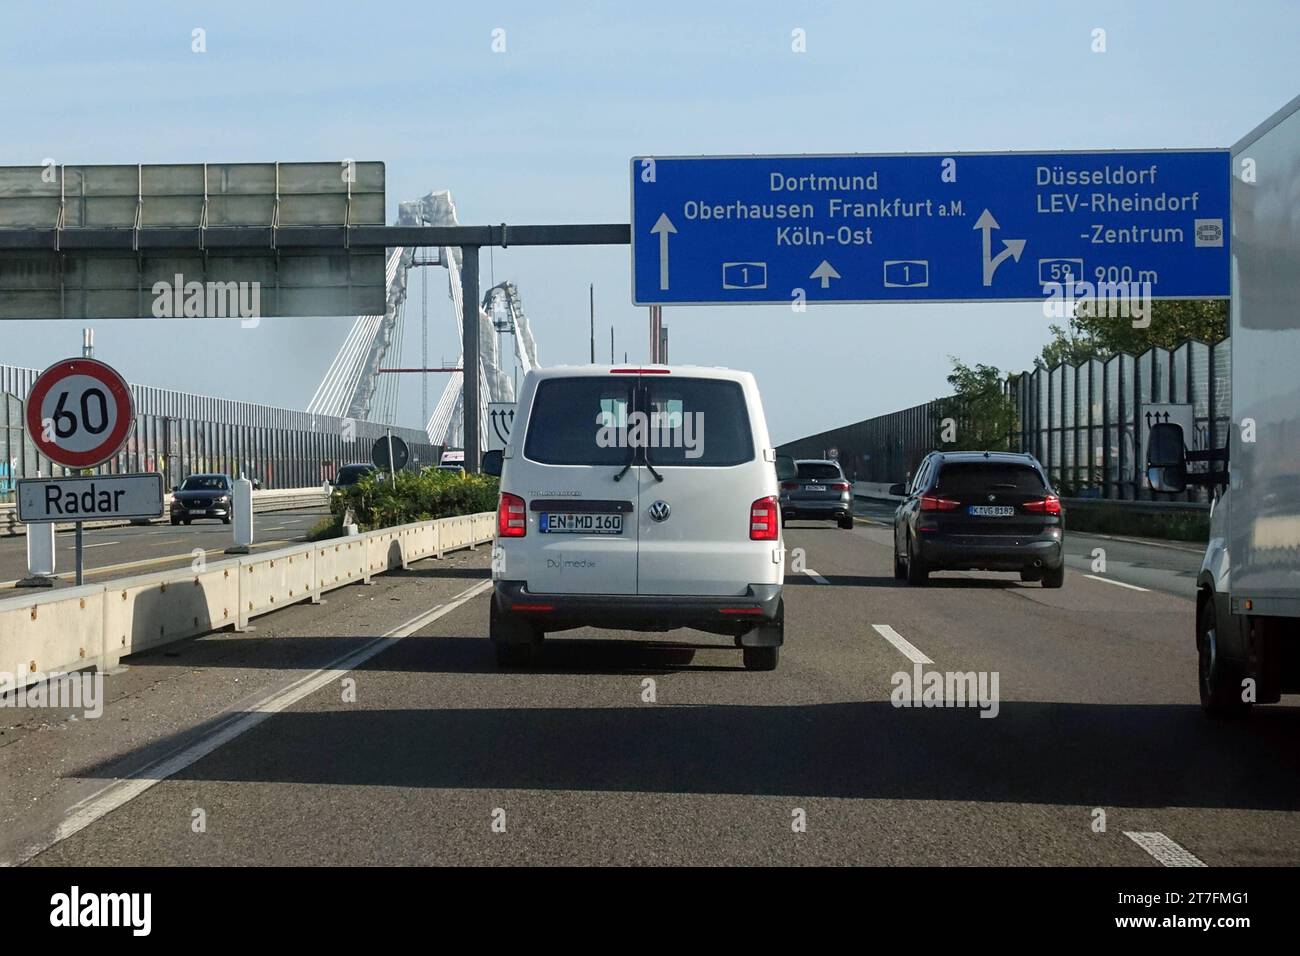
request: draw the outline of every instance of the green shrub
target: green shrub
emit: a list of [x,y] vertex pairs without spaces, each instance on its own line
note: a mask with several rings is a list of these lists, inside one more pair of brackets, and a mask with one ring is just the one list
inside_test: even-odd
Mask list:
[[330,507],[336,525],[341,525],[346,510],[350,507],[359,529],[363,531],[420,521],[496,510],[498,497],[498,479],[492,476],[464,474],[431,468],[418,472],[398,472],[395,487],[390,476],[383,474],[364,477],[354,485],[336,491],[331,497]]
[[1166,514],[1136,513],[1126,510],[1121,506],[1108,506],[1104,500],[1084,503],[1065,503],[1065,524],[1067,536],[1071,530],[1086,533],[1112,534],[1203,543],[1209,539],[1209,512],[1179,511]]
[[332,514],[323,518],[311,527],[305,535],[305,540],[312,542],[330,539],[342,536],[343,532],[342,523],[342,514]]

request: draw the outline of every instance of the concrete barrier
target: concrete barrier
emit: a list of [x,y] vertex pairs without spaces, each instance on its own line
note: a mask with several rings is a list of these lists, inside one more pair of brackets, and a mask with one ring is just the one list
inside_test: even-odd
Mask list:
[[890,495],[888,489],[892,486],[888,483],[880,483],[856,481],[853,485],[853,497],[863,499],[897,503],[903,500],[900,496]]
[[246,628],[251,618],[303,601],[320,601],[320,594],[444,552],[491,541],[495,528],[495,513],[439,519],[208,563],[185,569],[159,572],[74,588],[24,594],[0,600],[0,672],[15,672],[20,687],[44,678],[48,673],[114,667],[124,656],[225,627]]
[[237,623],[240,600],[239,561],[231,560],[209,565],[201,570],[161,571],[112,581],[103,585],[102,633],[103,637],[102,667],[114,667],[124,656]]
[[444,523],[441,529],[442,537],[440,551],[452,550],[469,546],[473,541],[474,527],[471,515],[442,519]]
[[67,671],[103,666],[103,585],[87,585],[23,598],[0,601],[0,672],[14,672],[20,687],[35,681],[52,671]]
[[293,546],[288,548],[254,554],[238,559],[238,613],[235,627],[244,628],[251,617],[308,599],[318,603],[321,590],[315,575],[316,547]]
[[314,543],[315,555],[315,567],[319,590],[324,591],[358,581],[368,582],[370,577],[367,562],[367,546],[364,534]]

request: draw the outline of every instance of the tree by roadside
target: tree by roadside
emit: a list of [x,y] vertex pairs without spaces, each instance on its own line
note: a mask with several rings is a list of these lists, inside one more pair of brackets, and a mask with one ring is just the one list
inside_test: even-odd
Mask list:
[[936,400],[932,406],[932,421],[936,448],[947,451],[970,450],[1010,450],[1009,437],[1016,427],[1016,409],[1007,389],[1007,376],[998,368],[982,364],[969,365],[950,355],[954,370],[946,378],[953,391],[951,396]]
[[1228,327],[1228,302],[1224,300],[1179,300],[1152,302],[1149,326],[1135,328],[1131,317],[1097,315],[1085,300],[1065,328],[1054,324],[1050,328],[1053,337],[1035,361],[1035,366],[1049,369],[1063,363],[1077,365],[1094,358],[1104,361],[1121,352],[1138,355],[1152,347],[1172,349],[1187,339],[1213,343],[1226,336]]

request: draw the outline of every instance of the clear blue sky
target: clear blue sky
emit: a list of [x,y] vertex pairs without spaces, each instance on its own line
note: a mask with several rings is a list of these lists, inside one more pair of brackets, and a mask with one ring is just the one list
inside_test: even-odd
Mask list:
[[[6,0],[0,15],[0,164],[169,162],[381,159],[387,163],[390,222],[398,201],[448,187],[465,223],[627,221],[627,160],[637,154],[853,152],[1226,147],[1299,92],[1300,5],[1292,2],[946,3],[476,3],[27,2]],[[775,439],[781,441],[944,394],[950,354],[1015,370],[1028,366],[1047,338],[1047,322],[1032,305],[819,306],[798,317],[785,307],[666,309],[672,361],[749,368],[759,377]],[[219,322],[145,320],[98,323],[97,352],[138,382],[303,408],[351,322],[333,319],[266,319],[254,330]],[[601,345],[614,325],[620,359],[647,355],[646,312],[631,306],[627,249],[511,249],[484,256],[484,274],[517,281],[546,365],[587,360],[587,283],[596,283]],[[41,367],[78,349],[77,322],[0,324],[0,362]],[[431,288],[433,360],[459,353],[443,272]],[[414,378],[404,386],[402,423],[416,425],[420,404]],[[407,331],[405,365],[418,362],[418,321]],[[191,30],[206,29],[207,53],[191,53]],[[1091,52],[1092,29],[1107,30],[1107,53]],[[807,53],[791,52],[791,30],[806,30]],[[505,29],[507,52],[491,52],[492,30]]]

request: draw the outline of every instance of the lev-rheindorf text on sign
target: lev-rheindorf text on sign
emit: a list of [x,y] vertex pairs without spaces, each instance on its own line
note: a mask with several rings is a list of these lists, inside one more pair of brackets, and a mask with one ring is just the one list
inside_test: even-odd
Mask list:
[[122,518],[157,518],[163,514],[163,487],[161,473],[146,473],[72,478],[22,479],[18,480],[18,516],[20,521],[30,523],[96,520]]
[[799,301],[858,302],[909,300],[954,301],[1042,300],[1053,285],[1135,284],[1147,298],[1223,298],[1229,294],[1230,161],[1227,150],[983,154],[696,157],[637,157],[631,161],[633,290],[634,304],[725,304]]

